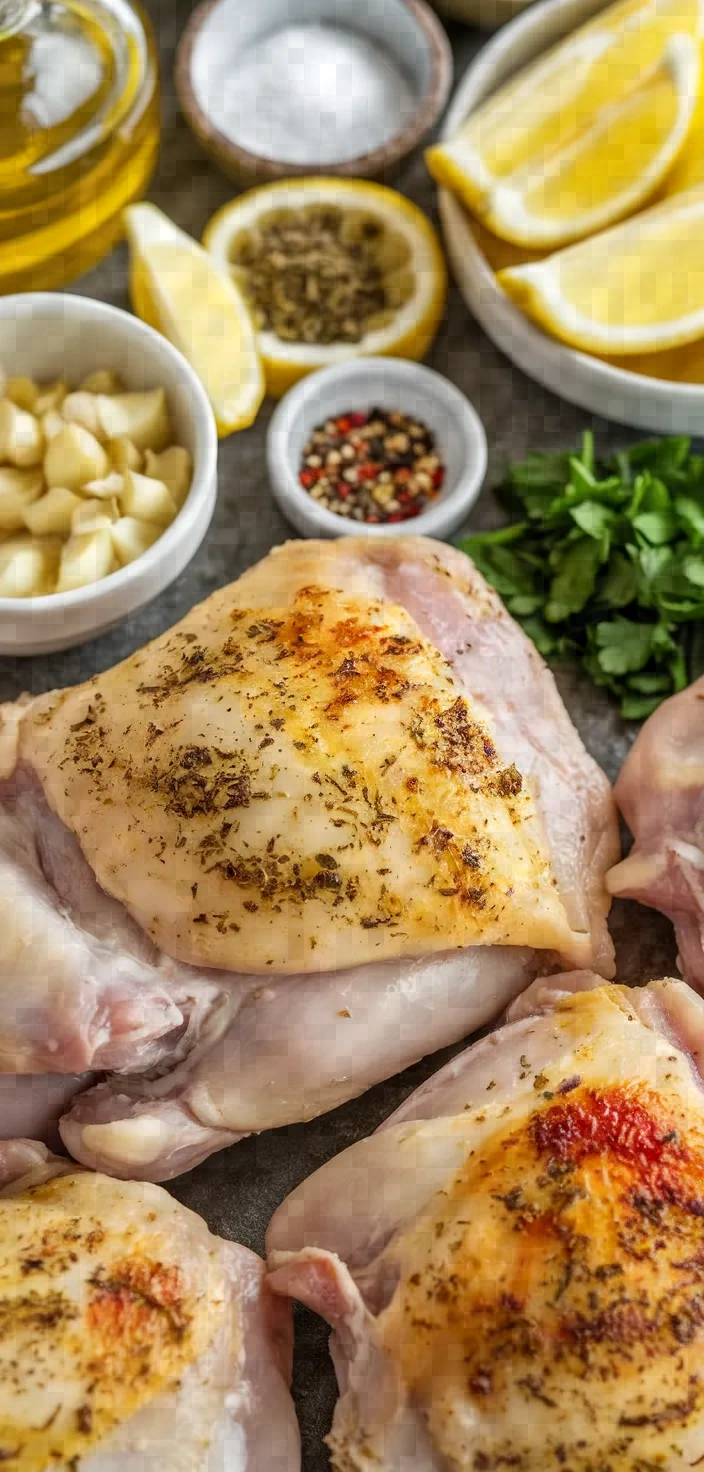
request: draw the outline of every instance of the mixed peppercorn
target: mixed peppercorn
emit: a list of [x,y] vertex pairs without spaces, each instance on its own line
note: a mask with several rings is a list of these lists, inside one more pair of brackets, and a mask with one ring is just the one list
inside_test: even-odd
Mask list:
[[350,411],[328,420],[313,431],[304,449],[299,475],[300,484],[319,505],[341,516],[368,523],[393,523],[416,517],[438,496],[443,486],[445,467],[436,449],[434,435],[423,423],[398,411],[388,411],[375,407],[367,411]]

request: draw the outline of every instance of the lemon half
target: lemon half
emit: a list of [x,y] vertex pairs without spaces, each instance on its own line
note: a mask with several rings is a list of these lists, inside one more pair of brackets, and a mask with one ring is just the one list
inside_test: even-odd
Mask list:
[[557,338],[589,353],[617,356],[658,352],[693,342],[704,335],[704,184],[664,201],[622,224],[538,262],[501,270],[496,278],[511,298],[528,314]]
[[444,308],[447,287],[446,272],[441,246],[435,230],[422,211],[392,189],[362,180],[346,181],[322,176],[275,183],[250,190],[221,209],[208,224],[202,242],[221,272],[229,271],[247,294],[247,270],[237,262],[269,218],[279,220],[324,206],[349,213],[351,222],[371,219],[381,225],[380,262],[388,287],[389,306],[358,343],[329,345],[284,341],[266,327],[259,331],[258,342],[266,376],[267,392],[277,397],[308,372],[358,356],[389,355],[415,359],[423,357],[434,339]]
[[254,325],[246,304],[227,271],[220,271],[208,253],[153,205],[140,203],[125,210],[124,220],[130,248],[130,295],[135,312],[174,344],[188,359],[204,386],[212,404],[220,437],[252,424],[264,396],[265,384]]
[[686,145],[696,108],[700,85],[700,44],[704,31],[701,0],[621,0],[534,62],[472,114],[455,139],[427,150],[428,167],[436,179],[457,193],[487,228],[506,241],[536,249],[553,249],[602,229],[643,205],[656,191]]

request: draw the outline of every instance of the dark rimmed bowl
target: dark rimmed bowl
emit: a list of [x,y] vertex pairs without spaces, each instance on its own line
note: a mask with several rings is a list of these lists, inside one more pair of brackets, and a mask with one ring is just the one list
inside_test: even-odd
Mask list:
[[[441,22],[425,0],[375,0],[362,19],[358,0],[257,0],[256,5],[242,4],[240,0],[205,0],[192,15],[179,44],[175,67],[175,84],[183,114],[207,153],[236,184],[245,185],[316,173],[346,177],[377,177],[384,176],[421,143],[442,113],[452,82],[452,59],[449,43]],[[220,50],[224,33],[234,57],[259,37],[296,22],[339,24],[364,35],[386,49],[418,94],[415,114],[386,143],[370,152],[333,164],[312,159],[300,164],[259,155],[240,146],[215,126],[209,114],[205,95],[209,56]]]

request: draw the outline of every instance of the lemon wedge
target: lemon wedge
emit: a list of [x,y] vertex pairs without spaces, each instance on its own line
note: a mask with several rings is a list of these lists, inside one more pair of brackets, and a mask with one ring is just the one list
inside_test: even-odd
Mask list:
[[271,221],[278,223],[299,220],[323,207],[341,220],[350,239],[373,223],[378,235],[378,262],[385,288],[386,306],[368,324],[359,342],[329,344],[283,340],[259,316],[258,342],[266,376],[267,391],[276,398],[308,372],[357,356],[388,355],[413,359],[423,358],[434,338],[444,309],[447,286],[444,258],[436,231],[422,211],[398,193],[386,187],[362,180],[310,177],[253,188],[222,208],[209,223],[202,240],[220,273],[230,272],[246,296],[248,292],[248,261],[256,252],[258,234]]
[[535,249],[553,249],[602,229],[643,205],[658,189],[686,142],[696,108],[700,84],[700,41],[704,30],[700,0],[628,0],[605,11],[524,70],[471,115],[455,139],[429,149],[425,157],[433,177],[456,192],[488,229],[505,240]]
[[130,269],[130,295],[135,312],[174,344],[190,362],[205,388],[214,411],[218,432],[221,437],[252,424],[265,394],[264,375],[258,351],[256,331],[244,299],[227,271],[222,271],[204,249],[151,204],[138,204],[125,210],[124,221],[131,250]]
[[497,279],[505,291],[524,311],[557,338],[587,352],[608,355],[648,354],[687,344],[704,335],[704,185],[668,199],[618,226],[539,261],[499,271]]
[[684,146],[678,155],[673,167],[668,173],[661,188],[658,192],[658,197],[668,197],[688,190],[704,182],[704,75],[693,119]]

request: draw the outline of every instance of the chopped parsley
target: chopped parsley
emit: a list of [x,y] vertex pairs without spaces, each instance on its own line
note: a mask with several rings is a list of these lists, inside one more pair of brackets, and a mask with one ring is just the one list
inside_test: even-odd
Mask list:
[[646,441],[603,461],[597,460],[592,432],[585,432],[579,453],[532,453],[525,462],[512,465],[498,498],[517,520],[500,529],[471,536],[461,544],[548,661],[578,660],[594,682],[616,696],[625,719],[643,720],[665,699],[704,672],[704,456],[691,452],[691,441],[682,436]]

